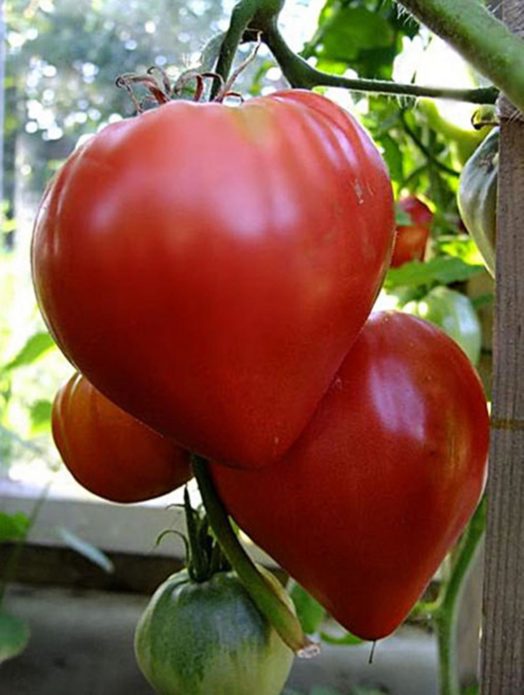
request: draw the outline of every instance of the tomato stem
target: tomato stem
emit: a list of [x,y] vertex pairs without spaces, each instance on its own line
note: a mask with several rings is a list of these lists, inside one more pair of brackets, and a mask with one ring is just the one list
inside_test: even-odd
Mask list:
[[[286,78],[292,87],[310,89],[320,86],[329,86],[343,88],[350,91],[403,96],[436,98],[482,104],[495,104],[499,91],[492,87],[473,89],[459,89],[399,83],[386,80],[362,79],[353,79],[323,72],[313,67],[302,57],[293,52],[282,37],[277,24],[279,13],[283,5],[282,0],[240,0],[233,10],[229,27],[223,39],[215,71],[227,82],[236,51],[242,41],[255,39],[259,32],[262,32],[262,40],[268,46]],[[512,36],[512,44],[516,42],[522,45],[522,41],[513,36],[503,24],[493,18],[483,7],[484,14],[502,28],[504,36]],[[426,4],[411,0],[406,0],[403,4],[417,14],[412,7]],[[430,5],[451,4],[455,5],[455,0],[433,0]],[[220,87],[216,82],[211,89],[211,100],[217,96]],[[500,87],[499,81],[492,78],[492,72],[480,69]],[[427,22],[429,27],[438,33],[432,18]],[[476,0],[467,0],[467,4],[471,3],[478,4]],[[478,59],[484,59],[482,53]],[[509,81],[505,77],[504,84]]]
[[[222,42],[216,68],[216,73],[223,79],[224,83],[227,82],[231,69],[236,51],[249,24],[257,12],[259,0],[240,0],[233,10],[231,16],[229,27]],[[210,98],[213,99],[218,95],[220,85],[215,82],[211,90]]]
[[402,0],[398,0],[402,5],[435,33],[447,42],[481,73],[502,90],[518,109],[524,112],[524,41],[513,33],[478,0]]
[[461,595],[473,561],[475,557],[485,530],[486,510],[486,501],[485,496],[481,501],[464,534],[458,548],[457,555],[454,560],[450,577],[443,590],[442,594],[439,598],[439,608],[433,613],[437,632],[439,660],[440,695],[460,695],[460,688],[457,665],[457,627]]
[[443,87],[430,87],[419,85],[398,83],[393,81],[368,79],[353,79],[323,72],[316,69],[300,56],[294,53],[284,40],[278,28],[276,18],[272,18],[263,29],[262,40],[268,46],[286,78],[292,87],[310,89],[320,86],[329,86],[342,88],[357,92],[364,92],[388,95],[437,98],[481,104],[494,104],[498,95],[498,90],[494,88],[464,89],[455,89]]
[[208,469],[208,462],[201,457],[193,455],[192,459],[193,471],[199,487],[205,509],[212,529],[221,547],[223,552],[259,610],[271,623],[282,639],[291,649],[299,654],[303,652],[310,652],[313,645],[304,634],[297,618],[277,595],[266,579],[259,571],[236,537],[231,525],[226,511],[216,491]]
[[42,491],[35,503],[31,511],[26,531],[23,535],[15,541],[13,548],[9,555],[0,579],[0,607],[2,606],[6,591],[9,584],[14,580],[20,559],[26,543],[28,535],[35,523],[42,507],[46,500],[49,491],[50,483],[48,483]]

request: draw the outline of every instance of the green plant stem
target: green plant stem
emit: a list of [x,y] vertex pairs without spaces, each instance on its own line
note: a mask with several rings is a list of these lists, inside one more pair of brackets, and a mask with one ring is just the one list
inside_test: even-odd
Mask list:
[[28,535],[35,523],[47,496],[50,485],[48,483],[36,501],[31,511],[29,522],[26,534],[21,538],[17,540],[6,562],[2,576],[0,579],[0,607],[2,606],[6,590],[8,586],[14,579]]
[[262,38],[271,51],[286,78],[292,87],[309,89],[320,86],[327,86],[338,87],[357,92],[368,92],[389,95],[438,98],[482,104],[491,104],[496,102],[498,91],[492,88],[470,89],[454,89],[398,83],[392,81],[367,79],[353,79],[322,72],[313,67],[302,58],[293,52],[282,37],[276,23],[276,19],[272,19],[264,29]]
[[193,471],[198,484],[210,525],[221,547],[224,554],[237,574],[240,580],[263,615],[268,619],[285,643],[296,653],[307,652],[313,646],[304,634],[298,620],[288,607],[276,594],[266,579],[259,571],[238,540],[231,526],[225,509],[216,491],[208,469],[208,462],[201,457],[194,455],[192,459]]
[[484,497],[470,522],[458,548],[449,579],[439,600],[439,606],[434,615],[437,631],[439,662],[440,695],[460,695],[460,687],[456,660],[457,656],[457,627],[461,594],[470,568],[477,551],[485,529],[486,501]]
[[[256,14],[259,3],[257,0],[241,0],[234,8],[232,12],[229,27],[223,39],[215,71],[226,82],[229,75],[237,49],[250,22]],[[216,80],[211,91],[211,99],[217,96],[220,89],[220,84]]]
[[513,33],[478,0],[398,0],[402,5],[430,29],[457,50],[464,58],[503,92],[517,108],[524,112],[524,41]]
[[458,178],[460,176],[460,172],[453,169],[442,162],[436,157],[434,155],[431,151],[420,139],[407,123],[403,112],[401,112],[400,117],[403,127],[407,135],[424,155],[430,164],[432,164],[445,173]]

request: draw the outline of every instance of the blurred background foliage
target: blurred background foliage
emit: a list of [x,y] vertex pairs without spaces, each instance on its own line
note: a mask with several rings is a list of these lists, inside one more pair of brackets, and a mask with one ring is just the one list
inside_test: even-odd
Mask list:
[[[53,395],[72,370],[52,343],[39,316],[30,284],[29,252],[31,225],[45,183],[80,140],[110,122],[133,115],[133,105],[125,91],[115,88],[115,77],[125,72],[143,72],[153,64],[166,69],[173,78],[197,61],[203,46],[215,33],[226,29],[233,0],[40,0],[5,0],[4,5],[5,50],[2,200],[2,221],[0,246],[0,472],[30,469],[33,480],[39,467],[58,466],[58,458],[49,440],[49,417]],[[412,193],[426,202],[434,214],[426,263],[411,263],[391,271],[386,282],[389,306],[424,296],[432,287],[443,284],[463,291],[467,280],[484,272],[476,249],[462,227],[455,201],[461,167],[487,131],[474,131],[469,122],[476,107],[463,104],[455,105],[403,98],[351,94],[339,89],[324,89],[325,93],[355,113],[372,135],[388,165],[397,199]],[[345,75],[464,87],[479,83],[467,66],[389,0],[288,0],[282,15],[282,32],[292,47],[321,70]],[[265,48],[237,85],[244,93],[261,94],[285,85],[280,71]],[[490,304],[490,286],[478,300],[479,306]]]

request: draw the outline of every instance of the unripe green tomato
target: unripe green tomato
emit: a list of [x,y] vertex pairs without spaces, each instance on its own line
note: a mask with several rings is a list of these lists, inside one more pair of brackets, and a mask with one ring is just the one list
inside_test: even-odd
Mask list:
[[[198,583],[192,580],[185,569],[171,576],[156,590],[138,623],[135,635],[135,652],[138,664],[144,675],[159,695],[280,695],[292,665],[293,653],[284,643],[270,624],[260,613],[234,572],[218,572],[206,581]],[[273,577],[260,568],[282,599],[291,607],[291,602],[285,591]]]
[[462,220],[466,228],[478,247],[487,269],[494,278],[495,274],[496,214],[497,198],[499,129],[495,128],[486,138],[467,162],[461,173],[457,201]]
[[468,356],[473,364],[477,364],[480,356],[481,346],[481,326],[475,310],[469,298],[462,294],[443,286],[439,286],[431,290],[426,296],[419,300],[411,301],[404,305],[402,311],[422,318],[442,328],[449,336],[455,340]]

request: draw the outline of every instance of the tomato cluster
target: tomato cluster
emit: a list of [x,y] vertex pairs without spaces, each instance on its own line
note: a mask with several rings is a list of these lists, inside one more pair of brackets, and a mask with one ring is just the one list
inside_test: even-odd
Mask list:
[[[54,434],[65,461],[84,485],[115,500],[115,479],[123,477],[121,501],[154,495],[188,478],[186,450],[211,459],[214,481],[231,515],[345,626],[358,635],[374,639],[389,633],[402,621],[470,517],[482,492],[486,469],[488,419],[482,387],[466,355],[437,328],[408,314],[370,313],[391,259],[394,231],[392,191],[385,167],[370,138],[347,113],[320,95],[290,89],[234,106],[176,101],[104,129],[72,155],[45,193],[36,222],[32,251],[34,285],[44,317],[63,352],[83,375],[57,397],[54,412]],[[116,433],[131,420],[136,439]]]

